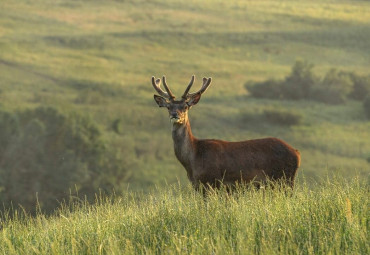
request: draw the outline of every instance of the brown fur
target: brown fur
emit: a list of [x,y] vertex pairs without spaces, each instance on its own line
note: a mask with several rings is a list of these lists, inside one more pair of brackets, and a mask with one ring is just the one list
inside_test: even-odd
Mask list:
[[211,139],[197,139],[192,134],[189,120],[183,125],[174,125],[173,132],[174,148],[176,156],[186,170],[189,179],[197,189],[201,184],[217,187],[220,183],[229,184],[234,184],[238,182],[248,183],[252,181],[263,182],[268,179],[275,180],[284,180],[293,188],[295,178],[300,162],[300,153],[282,140],[275,138],[256,139],[238,142],[229,142]]
[[175,121],[173,124],[172,132],[175,154],[177,158],[186,169],[189,180],[193,183],[194,187],[198,189],[200,184],[213,187],[218,187],[220,183],[226,184],[247,183],[253,181],[260,182],[264,182],[268,179],[275,181],[280,180],[284,181],[293,188],[294,184],[294,180],[300,163],[300,153],[282,140],[275,138],[269,138],[249,140],[237,142],[229,142],[220,140],[208,139],[197,139],[192,135],[190,123],[188,117],[188,110],[193,106],[199,102],[202,93],[207,89],[211,82],[211,78],[203,78],[203,86],[197,93],[187,94],[194,80],[194,75],[191,82],[185,92],[180,101],[176,101],[172,93],[165,83],[165,77],[163,77],[163,82],[165,86],[167,93],[160,89],[160,79],[156,80],[152,76],[152,82],[153,86],[161,96],[154,95],[154,99],[160,107],[166,107],[169,113],[170,119]]

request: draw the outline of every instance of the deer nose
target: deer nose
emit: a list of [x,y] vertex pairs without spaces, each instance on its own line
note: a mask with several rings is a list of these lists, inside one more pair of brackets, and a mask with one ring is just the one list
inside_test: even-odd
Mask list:
[[171,113],[170,115],[170,119],[178,119],[179,118],[177,113]]

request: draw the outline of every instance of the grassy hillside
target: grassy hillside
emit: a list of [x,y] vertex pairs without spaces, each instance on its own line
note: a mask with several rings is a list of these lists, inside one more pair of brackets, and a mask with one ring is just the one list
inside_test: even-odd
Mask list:
[[71,207],[73,212],[66,206],[53,216],[48,218],[42,215],[33,218],[20,215],[1,223],[0,250],[1,254],[366,254],[370,252],[369,241],[369,191],[366,185],[357,179],[349,181],[342,179],[326,180],[320,185],[315,185],[310,188],[304,183],[299,183],[295,192],[289,195],[275,190],[258,191],[243,189],[231,196],[221,191],[210,195],[205,199],[189,187],[183,188],[176,186],[163,190],[158,190],[139,200],[133,199],[132,194],[114,199],[99,199],[98,205],[92,206],[76,202],[76,206]]
[[[53,106],[61,116],[84,116],[95,129],[95,122],[100,145],[114,152],[108,157],[94,159],[109,165],[104,173],[108,183],[124,182],[114,187],[120,195],[109,199],[101,195],[93,206],[77,198],[49,217],[41,213],[32,218],[23,212],[0,214],[0,254],[282,254],[369,254],[369,217],[370,121],[366,118],[361,102],[350,100],[344,105],[331,105],[310,101],[253,99],[243,85],[248,81],[262,81],[269,78],[280,79],[286,77],[295,61],[299,58],[315,65],[314,72],[321,76],[332,68],[364,75],[370,75],[370,5],[368,1],[320,0],[268,1],[218,0],[52,0],[0,0],[0,112],[23,112],[41,106]],[[268,190],[257,191],[242,188],[231,196],[221,191],[204,198],[189,187],[185,172],[174,156],[167,111],[157,107],[153,99],[154,91],[150,83],[151,76],[166,75],[169,84],[176,95],[182,93],[194,73],[197,78],[195,88],[204,76],[213,78],[213,83],[190,114],[194,136],[202,138],[216,138],[233,141],[275,136],[285,140],[301,152],[302,162],[299,172],[297,188],[292,194]],[[263,118],[264,112],[272,110],[291,112],[303,118],[298,124],[291,126],[275,124]],[[125,177],[110,176],[107,169],[116,170],[113,160],[118,155],[128,173]],[[22,181],[19,188],[30,184],[35,191],[39,183],[27,183],[38,177],[27,178],[12,171],[11,164],[7,171]],[[46,173],[46,186],[55,188],[55,184]],[[70,130],[79,130],[83,141],[89,141],[77,125]],[[27,162],[15,157],[10,162],[20,162],[27,167]],[[99,183],[84,167],[84,175]],[[52,172],[57,170],[38,167],[39,172]],[[0,179],[6,164],[0,160]],[[29,192],[15,195],[37,198]],[[41,133],[44,122],[35,122]],[[65,194],[70,187],[62,188],[60,194]],[[0,197],[6,190],[0,184]],[[48,125],[58,129],[52,120]],[[39,138],[28,130],[35,141]],[[178,182],[179,186],[165,187]],[[17,194],[17,187],[10,185],[13,190]],[[5,154],[16,155],[14,150]],[[32,146],[25,151],[32,152]]]
[[[216,138],[235,141],[268,136],[277,136],[285,140],[301,151],[302,157],[301,173],[317,178],[327,173],[340,173],[345,176],[368,176],[370,164],[366,161],[370,156],[370,122],[366,120],[361,104],[353,101],[341,106],[330,106],[314,102],[259,100],[250,98],[244,87],[245,81],[284,77],[296,59],[304,59],[316,65],[315,72],[323,74],[332,67],[369,75],[370,53],[370,4],[366,1],[199,1],[180,1],[166,0],[144,1],[69,1],[23,0],[17,1],[3,0],[0,4],[0,95],[2,108],[10,110],[31,108],[41,105],[55,106],[66,112],[79,112],[90,116],[98,122],[106,140],[126,157],[131,171],[129,187],[139,190],[166,183],[187,182],[185,172],[174,156],[167,113],[157,108],[152,98],[154,91],[150,84],[150,76],[167,75],[169,84],[176,94],[181,94],[192,74],[196,74],[198,87],[202,76],[213,76],[213,84],[190,114],[194,135],[204,138]],[[303,115],[303,123],[289,128],[254,121],[245,117],[258,114],[265,109],[272,108],[294,110]],[[119,124],[120,133],[113,132],[112,126],[114,122]]]

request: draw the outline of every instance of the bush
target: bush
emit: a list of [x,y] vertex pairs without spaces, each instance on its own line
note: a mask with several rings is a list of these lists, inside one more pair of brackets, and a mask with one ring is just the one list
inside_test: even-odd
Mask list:
[[274,124],[285,126],[290,126],[297,125],[301,123],[302,117],[300,114],[283,110],[264,110],[263,114],[266,120],[271,123]]
[[100,190],[107,193],[112,192],[113,187],[118,187],[125,176],[126,172],[123,160],[118,157],[114,151],[110,151],[102,139],[100,131],[96,124],[91,119],[75,114],[65,115],[53,108],[39,108],[15,114],[0,112],[0,140],[2,144],[0,159],[0,199],[7,207],[11,204],[20,205],[30,212],[34,212],[37,199],[44,211],[50,211],[57,206],[62,199],[69,198],[71,188],[82,196],[86,195],[88,199],[93,200],[96,192]]
[[271,79],[269,80],[255,83],[251,82],[245,83],[245,88],[249,91],[252,96],[258,98],[281,99],[299,100],[304,99],[313,100],[329,104],[340,104],[345,103],[348,97],[350,97],[356,100],[363,100],[370,91],[370,76],[360,76],[354,73],[339,71],[335,69],[332,69],[328,71],[323,79],[320,79],[313,74],[313,65],[305,61],[296,61],[291,72],[284,80],[280,81]]
[[[0,145],[1,143],[0,150],[0,157],[6,152],[8,147],[10,146],[12,142],[12,138],[18,135],[20,131],[19,128],[19,124],[18,119],[16,115],[8,112],[0,111]],[[1,164],[0,167],[1,169]]]
[[279,81],[271,79],[263,82],[259,82],[255,83],[249,82],[245,84],[245,88],[249,91],[252,96],[256,98],[280,99],[282,97],[281,86],[281,81]]
[[259,82],[255,83],[249,82],[245,84],[245,88],[249,91],[252,96],[258,98],[283,99],[293,99],[291,100],[307,99],[310,97],[312,88],[317,82],[317,77],[313,74],[312,70],[314,66],[308,62],[302,61],[297,61],[292,68],[291,74],[282,81],[275,80],[271,79],[263,82]]
[[312,99],[318,101],[330,104],[340,104],[344,103],[351,90],[353,85],[351,79],[349,75],[343,72],[339,72],[339,71],[335,69],[330,69],[327,73],[322,81],[317,85],[313,88],[312,95]]
[[366,115],[369,120],[370,120],[370,93],[365,99],[363,103],[364,110]]
[[317,83],[317,79],[313,73],[312,69],[313,69],[314,65],[309,63],[305,61],[297,61],[292,68],[291,74],[285,78],[285,81],[283,82],[281,87],[284,100],[285,99],[291,99],[295,100],[304,99],[309,99],[313,86]]
[[352,73],[349,73],[350,77],[353,83],[353,89],[350,95],[351,98],[357,100],[364,100],[369,93],[370,95],[370,76],[360,76],[356,74]]

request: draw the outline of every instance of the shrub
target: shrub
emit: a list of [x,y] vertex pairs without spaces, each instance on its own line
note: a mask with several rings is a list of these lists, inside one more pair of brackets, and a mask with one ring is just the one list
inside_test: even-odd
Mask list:
[[259,82],[255,83],[249,82],[245,84],[245,88],[249,91],[252,96],[256,98],[262,98],[279,99],[282,97],[281,86],[281,81],[271,79],[263,82]]
[[18,119],[16,115],[8,112],[2,111],[0,111],[0,145],[1,143],[0,150],[0,157],[5,153],[7,148],[11,145],[12,141],[12,137],[14,137],[18,135],[20,130],[19,129],[19,124]]
[[75,114],[65,115],[53,108],[39,108],[15,114],[4,112],[0,114],[1,121],[0,126],[0,139],[2,143],[0,159],[0,199],[6,206],[12,203],[16,205],[21,204],[28,212],[34,212],[37,198],[44,211],[50,211],[58,205],[59,201],[69,197],[70,189],[76,190],[81,195],[93,200],[96,192],[102,191],[108,193],[112,191],[113,187],[117,188],[125,176],[126,171],[123,160],[117,156],[116,152],[110,151],[102,139],[100,131],[96,124],[91,119]]
[[252,96],[258,98],[283,99],[293,99],[291,100],[307,99],[310,97],[312,89],[317,82],[318,78],[314,75],[312,70],[314,66],[306,61],[297,61],[292,68],[291,74],[282,81],[271,79],[266,81],[254,83],[253,82],[249,82],[245,84],[245,88],[249,91]]
[[323,79],[320,79],[313,74],[313,65],[305,61],[296,61],[290,74],[283,80],[279,81],[271,79],[269,80],[255,83],[251,82],[246,83],[245,86],[252,96],[258,98],[283,99],[297,100],[308,99],[318,101],[329,104],[340,104],[345,103],[348,97],[358,100],[363,100],[370,91],[370,76],[360,76],[354,73],[339,71],[335,69],[332,69],[327,72]]
[[283,98],[296,100],[303,99],[308,99],[310,96],[312,88],[317,82],[317,79],[313,73],[312,69],[313,69],[314,65],[309,63],[305,61],[296,61],[289,76],[287,76],[282,84],[281,88],[282,90]]
[[344,103],[352,88],[352,82],[348,74],[339,71],[335,69],[330,69],[327,73],[321,82],[313,88],[312,99],[318,101],[330,104],[340,104]]
[[363,108],[364,106],[365,113],[368,119],[370,120],[370,93],[365,99],[363,103]]
[[290,126],[297,125],[301,123],[302,117],[300,114],[283,110],[274,110],[270,109],[272,110],[264,110],[263,114],[266,120],[271,123],[274,124],[285,126]]
[[369,93],[370,95],[370,76],[360,76],[356,74],[352,73],[349,73],[350,77],[353,83],[353,87],[352,91],[349,96],[353,99],[358,100],[364,100]]

